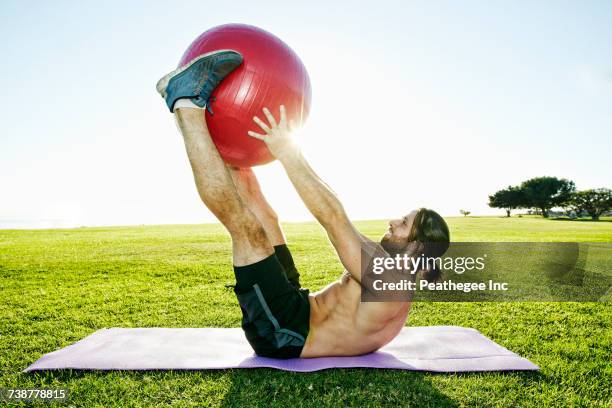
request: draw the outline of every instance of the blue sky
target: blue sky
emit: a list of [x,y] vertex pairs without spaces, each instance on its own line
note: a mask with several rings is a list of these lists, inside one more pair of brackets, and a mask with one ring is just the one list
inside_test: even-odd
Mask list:
[[[519,1],[415,2],[309,2],[303,5],[286,2],[31,2],[5,1],[0,4],[0,42],[2,90],[0,113],[3,125],[0,141],[0,227],[103,225],[213,221],[212,215],[199,203],[179,134],[154,86],[159,77],[174,68],[186,47],[198,34],[215,25],[231,22],[254,24],[279,36],[300,55],[310,74],[313,90],[311,117],[300,135],[295,135],[314,168],[335,189],[353,219],[393,217],[425,204],[448,216],[464,208],[476,214],[502,213],[487,207],[487,194],[534,176],[551,175],[573,179],[579,189],[610,186],[612,130],[612,2]],[[310,218],[277,163],[256,169],[266,193],[283,219],[297,220]]]

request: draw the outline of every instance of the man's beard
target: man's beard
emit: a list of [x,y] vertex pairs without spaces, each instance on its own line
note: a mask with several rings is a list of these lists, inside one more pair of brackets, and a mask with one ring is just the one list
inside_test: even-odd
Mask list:
[[380,242],[381,245],[384,250],[391,255],[395,255],[401,253],[405,250],[407,246],[407,242],[400,242],[394,241],[385,236],[383,236]]

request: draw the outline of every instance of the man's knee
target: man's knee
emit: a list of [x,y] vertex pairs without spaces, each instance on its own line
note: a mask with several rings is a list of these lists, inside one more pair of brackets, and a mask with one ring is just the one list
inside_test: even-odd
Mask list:
[[261,261],[274,253],[274,250],[269,240],[263,227],[254,216],[243,219],[241,223],[234,225],[232,229],[228,229],[232,237],[233,253],[234,266],[240,266],[249,265]]
[[245,209],[243,213],[232,218],[231,220],[226,226],[233,240],[241,242],[251,247],[256,248],[269,247],[270,245],[265,229],[257,217],[249,210]]
[[244,219],[242,223],[238,226],[239,230],[239,234],[249,242],[252,247],[260,247],[269,246],[269,243],[267,235],[263,226],[257,218],[253,215]]

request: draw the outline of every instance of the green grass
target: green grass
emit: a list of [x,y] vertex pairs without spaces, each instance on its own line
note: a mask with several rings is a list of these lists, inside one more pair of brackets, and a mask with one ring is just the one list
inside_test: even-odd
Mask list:
[[[197,372],[52,372],[26,375],[19,372],[43,354],[66,346],[104,327],[238,327],[241,315],[232,291],[224,286],[233,281],[229,238],[218,225],[186,225],[27,231],[0,231],[0,387],[69,387],[72,406],[144,406],[168,404],[179,406],[334,406],[610,406],[611,313],[609,303],[415,303],[408,325],[458,325],[476,328],[500,344],[540,365],[540,373],[491,373],[452,375],[361,369],[336,369],[313,373],[288,373],[268,369]],[[556,221],[533,218],[449,218],[453,241],[612,241],[612,223]],[[306,287],[317,290],[340,274],[342,270],[320,227],[311,223],[287,224],[285,230]],[[360,231],[375,238],[385,229],[384,221],[357,222]]]

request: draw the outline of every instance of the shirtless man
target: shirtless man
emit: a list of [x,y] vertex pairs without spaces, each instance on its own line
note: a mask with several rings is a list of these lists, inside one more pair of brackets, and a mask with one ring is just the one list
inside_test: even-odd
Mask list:
[[[282,358],[360,355],[374,351],[391,341],[405,324],[410,308],[409,296],[393,301],[362,302],[364,271],[362,267],[376,254],[394,255],[400,254],[441,256],[427,250],[429,242],[448,244],[449,234],[447,225],[437,213],[427,209],[416,210],[401,218],[392,220],[380,243],[375,243],[359,233],[348,218],[341,203],[331,189],[316,175],[290,137],[290,129],[283,105],[276,118],[267,108],[263,112],[266,122],[255,116],[259,133],[250,130],[249,135],[265,142],[272,155],[281,162],[295,188],[310,211],[326,231],[346,271],[341,278],[313,295],[300,287],[299,276],[288,248],[276,214],[264,198],[252,170],[232,168],[224,163],[212,141],[201,109],[207,107],[213,89],[243,61],[239,53],[229,50],[222,50],[200,56],[162,78],[156,86],[175,117],[183,137],[199,195],[204,203],[226,228],[232,238],[233,262],[236,281],[235,291],[243,314],[242,326],[248,341],[259,356]],[[429,280],[435,279],[439,271],[422,269],[418,274]]]

